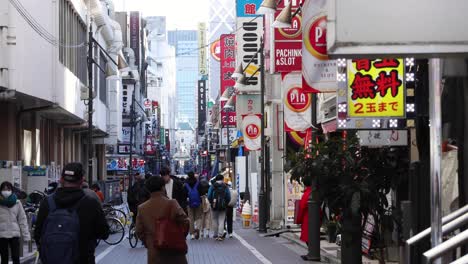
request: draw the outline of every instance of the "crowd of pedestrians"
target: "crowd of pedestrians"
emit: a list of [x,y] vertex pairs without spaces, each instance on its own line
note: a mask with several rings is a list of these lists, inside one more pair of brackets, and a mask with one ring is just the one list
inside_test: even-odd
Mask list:
[[[148,263],[187,263],[186,255],[189,250],[185,239],[189,235],[193,240],[211,237],[219,241],[233,237],[233,215],[237,200],[237,192],[233,190],[231,182],[225,182],[224,176],[220,174],[213,178],[211,182],[206,179],[202,179],[190,171],[184,181],[170,174],[170,168],[161,168],[161,174],[157,176],[134,174],[134,184],[128,189],[127,201],[129,209],[133,214],[136,233],[148,250]],[[37,245],[41,263],[95,263],[95,251],[98,240],[108,239],[110,231],[102,207],[105,197],[98,184],[89,185],[84,179],[85,173],[81,163],[70,163],[64,166],[59,183],[51,183],[45,190],[46,197],[40,203],[34,230],[33,237]],[[10,257],[14,264],[20,263],[20,237],[25,241],[30,241],[29,227],[25,211],[11,182],[3,182],[0,186],[0,250],[1,264],[9,263]]]

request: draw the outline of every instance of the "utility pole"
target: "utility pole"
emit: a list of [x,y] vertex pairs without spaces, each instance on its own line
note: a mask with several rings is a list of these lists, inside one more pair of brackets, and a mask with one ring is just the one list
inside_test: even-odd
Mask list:
[[94,43],[92,27],[92,20],[90,20],[89,34],[88,39],[88,57],[87,61],[88,71],[88,143],[87,141],[88,149],[88,183],[92,185],[93,179],[93,159],[94,155],[93,138],[93,83],[93,43]]
[[261,91],[260,95],[261,95],[260,101],[261,107],[261,148],[260,163],[261,167],[260,170],[261,180],[261,184],[259,194],[259,233],[267,233],[267,226],[266,228],[267,221],[267,208],[266,193],[267,191],[265,181],[266,174],[265,171],[265,109],[264,101],[265,91],[265,81],[264,58],[264,41],[262,37],[261,41],[260,54],[260,65]]
[[[317,186],[317,175],[308,175],[311,179],[311,193],[308,199],[308,214],[309,228],[308,235],[309,239],[308,250],[308,254],[301,257],[305,260],[312,261],[321,261],[320,250],[320,207],[318,191]],[[311,122],[314,127],[317,123],[317,115],[316,111],[317,99],[317,95],[312,93],[312,118]],[[311,138],[312,142],[305,142],[305,144],[312,144],[315,140],[316,136],[314,133]]]
[[133,157],[133,146],[134,142],[133,143],[134,132],[133,134],[134,126],[135,106],[134,108],[135,100],[135,94],[136,86],[135,86],[132,93],[132,96],[130,108],[130,147],[129,160],[128,171],[129,183],[129,187],[130,189],[133,184],[133,165],[132,161]]

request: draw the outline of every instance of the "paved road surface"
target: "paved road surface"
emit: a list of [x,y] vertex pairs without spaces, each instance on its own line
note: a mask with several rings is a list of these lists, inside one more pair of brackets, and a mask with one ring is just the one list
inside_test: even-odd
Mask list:
[[[261,236],[255,230],[235,229],[236,236],[231,239],[227,239],[223,242],[217,242],[212,239],[192,240],[189,241],[189,252],[187,257],[190,264],[217,264],[224,263],[228,264],[232,263],[241,264],[287,264],[304,263],[299,256],[306,253],[304,248],[298,246],[282,238],[265,238]],[[128,240],[124,240],[119,245],[115,246],[99,245],[96,255],[98,264],[119,264],[146,263],[146,250],[139,245],[136,249],[130,248]]]

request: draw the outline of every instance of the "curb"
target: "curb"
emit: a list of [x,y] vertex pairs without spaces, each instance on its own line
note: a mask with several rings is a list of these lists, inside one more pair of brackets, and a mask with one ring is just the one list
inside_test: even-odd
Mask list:
[[[341,264],[341,260],[337,258],[338,257],[332,255],[323,249],[321,249],[321,258],[322,258],[321,262],[333,264]],[[284,235],[286,234],[281,234],[280,236],[306,249],[307,249],[307,245],[303,242],[296,238],[292,236]]]

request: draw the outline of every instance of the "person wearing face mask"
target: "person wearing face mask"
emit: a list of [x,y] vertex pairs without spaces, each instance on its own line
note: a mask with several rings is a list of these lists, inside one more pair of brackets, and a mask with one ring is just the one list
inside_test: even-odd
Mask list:
[[0,223],[2,223],[0,226],[0,248],[1,264],[9,264],[9,248],[11,252],[13,264],[20,264],[20,236],[22,235],[24,241],[30,241],[30,235],[26,215],[23,207],[21,203],[13,192],[13,185],[9,182],[5,181],[0,186],[1,193],[0,198]]

